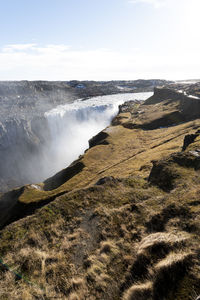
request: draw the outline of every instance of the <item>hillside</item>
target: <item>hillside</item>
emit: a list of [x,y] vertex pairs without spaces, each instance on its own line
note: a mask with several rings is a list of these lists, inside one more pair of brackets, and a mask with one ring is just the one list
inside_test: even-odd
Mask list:
[[118,114],[111,125],[90,140],[90,148],[77,161],[44,182],[19,188],[2,195],[0,217],[1,222],[0,241],[0,300],[13,299],[27,299],[112,300],[197,300],[200,295],[200,202],[199,198],[200,182],[199,176],[200,164],[200,102],[199,98],[200,84],[190,85],[168,85],[162,88],[156,88],[153,96],[143,103],[135,102],[128,102],[121,106]]

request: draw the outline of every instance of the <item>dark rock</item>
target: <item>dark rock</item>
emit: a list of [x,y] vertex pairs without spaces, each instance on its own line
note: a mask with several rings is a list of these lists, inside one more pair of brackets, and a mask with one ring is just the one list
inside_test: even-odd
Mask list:
[[105,145],[109,144],[107,140],[106,141],[107,136],[108,138],[109,136],[106,132],[102,131],[95,136],[89,140],[89,147],[91,148],[97,145]]
[[110,176],[106,177],[104,177],[99,179],[96,183],[96,185],[102,185],[106,183],[112,183],[116,181],[116,179],[114,177]]
[[66,191],[62,191],[56,194],[57,195],[50,196],[35,202],[27,203],[20,202],[19,198],[21,194],[23,194],[25,186],[20,188],[16,189],[4,194],[0,197],[0,230],[5,226],[10,224],[11,223],[27,216],[31,215],[38,209],[55,200],[55,198],[60,196],[66,193]]
[[78,161],[74,161],[70,166],[65,169],[62,170],[53,176],[44,181],[44,190],[52,190],[57,188],[69,180],[80,172],[82,171],[85,166],[82,161],[76,160]]
[[174,188],[174,180],[179,177],[179,174],[172,168],[171,167],[169,161],[162,160],[160,161],[155,161],[154,160],[152,169],[148,179],[151,183],[156,185],[163,189],[163,190],[168,192]]
[[200,135],[198,134],[188,134],[190,135],[186,135],[184,138],[184,141],[182,149],[182,151],[186,150],[186,149],[189,145],[195,141],[195,139]]
[[141,101],[137,100],[133,100],[131,101],[125,102],[125,103],[119,106],[119,113],[121,113],[130,112],[135,104],[141,104]]
[[180,153],[174,153],[171,157],[175,163],[176,163],[181,166],[189,168],[195,168],[193,169],[198,170],[200,167],[200,156],[198,152],[192,151],[187,152],[189,153],[184,153],[178,152]]
[[200,98],[196,98],[187,94],[188,93],[182,93],[176,89],[176,86],[171,86],[167,87],[155,87],[154,90],[154,95],[148,99],[143,103],[146,105],[150,105],[159,103],[167,100],[172,102],[175,101],[179,104],[179,108],[178,106],[179,111],[185,120],[192,120],[200,116]]
[[145,101],[145,105],[149,105],[156,104],[162,102],[166,100],[180,100],[184,98],[185,96],[186,95],[182,94],[171,88],[161,87],[155,87],[154,90],[154,95]]
[[188,168],[194,168],[195,170],[199,170],[200,168],[200,157],[199,153],[194,151],[189,151],[191,152],[182,152],[174,153],[169,156],[169,158],[158,161],[152,161],[153,165],[153,166],[148,179],[151,183],[156,185],[163,189],[163,190],[168,192],[174,188],[174,184],[176,179],[180,176],[179,171],[177,171],[177,167],[180,166]]

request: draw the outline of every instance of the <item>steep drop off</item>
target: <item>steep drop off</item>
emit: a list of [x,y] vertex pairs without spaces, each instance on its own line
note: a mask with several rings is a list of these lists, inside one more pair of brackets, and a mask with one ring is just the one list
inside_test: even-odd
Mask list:
[[[60,299],[79,300],[83,299],[164,300],[196,300],[200,294],[200,236],[200,203],[199,199],[200,181],[199,177],[200,163],[200,114],[192,109],[193,105],[199,108],[200,100],[195,99],[195,104],[191,97],[184,97],[173,89],[169,96],[163,97],[166,90],[160,89],[154,96],[153,105],[150,98],[146,103],[131,102],[122,106],[118,115],[109,127],[90,141],[91,146],[82,157],[70,166],[45,182],[37,185],[28,185],[2,196],[7,201],[14,199],[15,203],[4,223],[20,219],[3,228],[0,233],[0,255],[1,259],[0,276],[0,299]],[[175,93],[176,97],[171,96]]]
[[[62,104],[68,104],[80,98],[84,100],[89,97],[120,93],[147,91],[152,91],[153,87],[168,82],[161,80],[137,80],[133,81],[116,81],[106,82],[84,81],[53,82],[43,81],[0,81],[0,103],[1,107],[0,114],[0,192],[5,192],[15,187],[37,181],[41,181],[50,176],[51,172],[45,167],[51,163],[46,154],[50,146],[50,137],[51,133],[49,129],[48,122],[44,115],[48,111]],[[52,168],[54,172],[60,170]]]

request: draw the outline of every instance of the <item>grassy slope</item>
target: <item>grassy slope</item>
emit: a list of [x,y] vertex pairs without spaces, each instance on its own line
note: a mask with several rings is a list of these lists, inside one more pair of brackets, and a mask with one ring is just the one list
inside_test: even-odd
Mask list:
[[[150,130],[143,130],[148,126],[179,109],[179,101],[166,101],[153,105],[134,105],[118,116],[106,130],[109,136],[106,138],[107,144],[95,146],[88,150],[80,160],[84,166],[83,170],[52,191],[39,190],[27,185],[22,191],[18,199],[25,209],[32,203],[40,203],[42,199],[55,200],[36,211],[36,213],[9,225],[1,231],[0,242],[0,254],[6,266],[0,266],[0,299],[97,299],[110,299],[137,300],[142,299],[193,300],[200,294],[199,238],[200,222],[199,212],[200,208],[199,193],[200,183],[197,157],[190,152],[200,148],[200,137],[184,151],[180,153],[183,143],[184,136],[189,133],[194,133],[200,126],[200,120],[187,121],[175,126]],[[180,122],[180,117],[176,121],[173,114],[172,124]],[[23,279],[18,278],[13,272],[17,272]],[[152,160],[156,161],[152,170]],[[173,153],[179,153],[178,159]],[[150,181],[147,180],[151,171]]]

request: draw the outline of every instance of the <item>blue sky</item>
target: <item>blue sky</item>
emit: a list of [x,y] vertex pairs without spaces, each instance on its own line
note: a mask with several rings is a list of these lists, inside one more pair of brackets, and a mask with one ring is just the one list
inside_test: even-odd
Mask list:
[[200,48],[200,20],[199,16],[200,6],[200,0],[39,0],[0,0],[0,80],[20,80],[24,79],[33,80],[41,79],[52,80],[88,79],[101,80],[149,78],[186,79],[199,78],[200,62],[199,56]]

